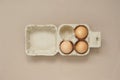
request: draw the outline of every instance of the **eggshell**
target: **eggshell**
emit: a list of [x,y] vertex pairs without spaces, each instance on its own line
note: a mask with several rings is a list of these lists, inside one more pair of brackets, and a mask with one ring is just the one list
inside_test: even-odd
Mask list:
[[78,41],[75,46],[76,53],[77,52],[82,54],[85,53],[88,49],[88,43],[85,41]]
[[60,45],[60,48],[61,52],[66,53],[64,54],[68,54],[71,53],[73,49],[73,45],[71,41],[65,40],[66,41],[62,41]]
[[75,30],[75,36],[79,39],[85,39],[87,37],[88,33],[88,31],[87,27],[84,26],[84,25],[80,25],[76,27]]

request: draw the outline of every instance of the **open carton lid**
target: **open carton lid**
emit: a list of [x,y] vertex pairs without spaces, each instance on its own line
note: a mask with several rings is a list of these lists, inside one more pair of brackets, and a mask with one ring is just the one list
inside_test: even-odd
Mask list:
[[26,44],[25,48],[26,46],[26,51],[27,55],[35,56],[37,55],[41,55],[42,57],[42,55],[46,56],[50,55],[49,56],[55,55],[57,51],[57,30],[55,25],[28,25],[27,27],[26,25],[25,32],[25,43],[26,41],[25,45]]
[[[25,27],[25,46],[26,54],[30,56],[53,56],[57,54],[58,51],[61,55],[66,56],[83,56],[88,54],[91,47],[92,48],[96,48],[101,46],[101,37],[100,32],[93,32],[90,30],[88,25],[84,24],[63,24],[58,27],[58,30],[57,27],[55,25],[51,24],[47,25],[29,25]],[[83,54],[78,54],[74,49],[71,54],[67,55],[61,52],[59,48],[60,42],[63,40],[69,40],[73,42],[74,45],[77,40],[77,39],[74,34],[74,28],[79,25],[85,25],[88,29],[89,33],[86,39],[85,39],[88,43],[89,46],[87,52]]]

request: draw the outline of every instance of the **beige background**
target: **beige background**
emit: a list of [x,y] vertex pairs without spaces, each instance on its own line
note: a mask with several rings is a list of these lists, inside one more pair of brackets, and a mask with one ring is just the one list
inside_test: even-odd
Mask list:
[[[49,80],[101,80],[120,80],[120,0],[0,0],[0,80]],[[29,24],[48,24],[51,23],[57,25],[57,26],[64,23],[84,23],[88,24],[93,31],[100,31],[102,34],[102,47],[98,49],[92,49],[89,55],[84,57],[63,57],[59,55],[58,55],[54,57],[29,57],[25,55],[24,48],[24,27]]]

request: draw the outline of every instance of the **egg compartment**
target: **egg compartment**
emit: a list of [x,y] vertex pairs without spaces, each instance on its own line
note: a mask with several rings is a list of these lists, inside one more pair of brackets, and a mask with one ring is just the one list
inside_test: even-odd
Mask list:
[[25,46],[27,55],[34,56],[39,55],[43,56],[41,55],[47,56],[51,56],[56,54],[57,52],[56,53],[57,49],[57,31],[56,26],[52,25],[28,25],[25,30],[25,37],[26,41],[25,39],[26,44]]
[[[82,40],[86,39],[87,35],[88,37],[89,32],[88,27],[85,25],[80,25],[76,26],[74,30],[75,36],[77,39]],[[77,34],[76,29],[80,28],[78,27],[82,27],[85,28],[87,33],[85,37],[81,38],[79,38],[76,34],[76,32]]]
[[[26,26],[25,31],[25,46],[26,54],[30,56],[53,56],[57,54],[58,52],[63,56],[84,56],[88,54],[90,50],[90,48],[97,48],[101,46],[101,36],[100,32],[95,32],[91,31],[88,25],[84,24],[63,24],[58,27],[58,29],[55,25],[51,24],[47,24],[49,25],[30,25]],[[88,45],[88,51],[83,54],[78,54],[75,50],[74,48],[73,50],[70,54],[67,54],[67,55],[61,52],[60,47],[60,43],[64,40],[68,40],[72,42],[73,44],[73,48],[75,45],[75,44],[79,39],[75,37],[74,29],[78,26],[81,25],[85,25],[88,30],[88,34],[86,38],[83,40],[87,41]]]
[[[87,41],[85,40],[78,40],[75,44],[74,48],[75,46],[74,50],[75,48],[76,53],[81,54],[85,54],[88,50],[89,46]],[[87,50],[86,51],[81,53],[76,50],[77,44],[80,42],[85,42],[87,45]],[[87,55],[87,54],[86,53],[86,55]]]
[[[71,54],[74,49],[74,45],[72,41],[69,41],[69,40],[64,40],[60,42],[59,47],[60,50],[63,54],[68,55]],[[72,47],[69,48],[71,49],[69,52],[66,53],[64,51],[63,52],[61,48],[64,47],[62,45],[64,43],[64,41],[69,41],[70,44],[71,44]],[[65,46],[65,45],[64,45]],[[72,49],[71,48],[72,48]],[[64,50],[65,50],[65,49]]]

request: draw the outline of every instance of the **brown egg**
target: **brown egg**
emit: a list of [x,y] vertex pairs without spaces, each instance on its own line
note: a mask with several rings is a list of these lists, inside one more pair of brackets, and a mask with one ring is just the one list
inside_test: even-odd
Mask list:
[[88,33],[88,29],[83,25],[80,25],[76,27],[75,30],[75,36],[79,39],[85,39],[87,37]]
[[71,41],[65,40],[66,41],[62,41],[60,45],[60,48],[61,52],[66,53],[64,54],[68,54],[71,53],[73,49],[73,45]]
[[75,46],[76,53],[77,52],[81,54],[85,53],[88,49],[88,43],[85,41],[78,41]]

